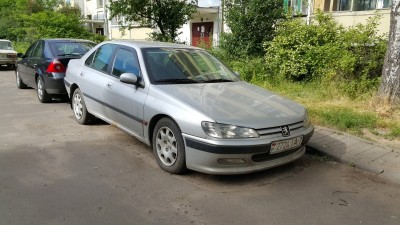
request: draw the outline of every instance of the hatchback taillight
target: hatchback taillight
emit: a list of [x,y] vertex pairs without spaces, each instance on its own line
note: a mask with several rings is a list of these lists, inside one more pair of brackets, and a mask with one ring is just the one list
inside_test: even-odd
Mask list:
[[62,73],[66,72],[66,68],[64,66],[58,59],[54,59],[49,65],[46,71],[48,72],[46,73],[54,73],[52,72],[58,73]]

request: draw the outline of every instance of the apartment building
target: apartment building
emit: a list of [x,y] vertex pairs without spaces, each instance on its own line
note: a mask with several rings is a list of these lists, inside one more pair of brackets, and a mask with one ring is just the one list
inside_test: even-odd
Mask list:
[[318,9],[322,11],[332,13],[332,14],[336,21],[345,26],[354,26],[360,23],[366,23],[367,19],[373,16],[377,13],[381,15],[380,23],[378,27],[378,33],[383,34],[388,33],[390,28],[390,12],[392,4],[392,0],[303,0],[284,0],[285,7],[291,7],[296,15],[300,15],[307,16],[308,13],[311,19],[312,18],[312,14],[316,12]]

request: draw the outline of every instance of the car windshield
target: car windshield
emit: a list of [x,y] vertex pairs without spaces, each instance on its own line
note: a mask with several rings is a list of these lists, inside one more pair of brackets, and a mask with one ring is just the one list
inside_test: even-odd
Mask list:
[[95,43],[89,42],[53,42],[55,43],[50,43],[50,46],[54,55],[59,56],[81,56],[84,54],[96,45]]
[[143,50],[144,55],[149,73],[153,82],[156,84],[166,84],[179,83],[183,84],[188,83],[205,83],[228,82],[232,82],[241,80],[237,76],[214,57],[203,50],[195,49],[173,48],[148,48]]
[[6,41],[0,41],[0,49],[3,50],[11,50],[13,49],[11,43],[12,42]]

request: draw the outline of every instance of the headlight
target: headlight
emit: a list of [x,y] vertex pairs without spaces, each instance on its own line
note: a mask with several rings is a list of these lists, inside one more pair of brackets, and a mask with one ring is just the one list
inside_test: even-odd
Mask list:
[[259,135],[254,129],[242,127],[231,125],[221,124],[210,122],[203,121],[201,124],[203,129],[206,134],[212,137],[219,138],[233,139],[236,138],[254,138],[259,137]]
[[308,127],[311,123],[310,116],[309,118],[308,112],[306,109],[305,116],[305,117],[303,121],[303,125],[304,127]]

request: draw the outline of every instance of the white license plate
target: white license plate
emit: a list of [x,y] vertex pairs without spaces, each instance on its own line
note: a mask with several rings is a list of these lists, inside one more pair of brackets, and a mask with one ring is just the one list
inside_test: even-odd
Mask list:
[[272,142],[270,152],[270,154],[280,153],[281,152],[295,148],[301,146],[303,136],[302,136],[282,141]]

